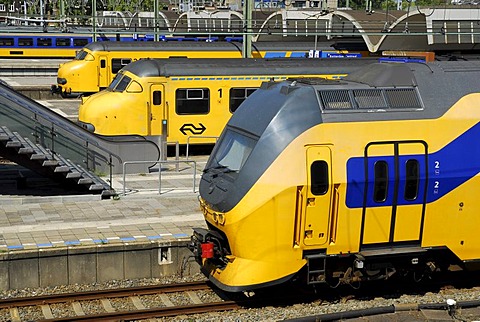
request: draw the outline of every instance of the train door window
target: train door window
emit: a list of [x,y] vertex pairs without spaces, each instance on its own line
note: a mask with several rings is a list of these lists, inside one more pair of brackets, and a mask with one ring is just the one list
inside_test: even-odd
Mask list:
[[388,182],[388,165],[386,161],[377,161],[374,166],[374,193],[373,197],[375,202],[380,203],[385,201],[387,196]]
[[209,110],[209,89],[176,89],[176,113],[180,115],[197,114],[208,114]]
[[50,38],[39,37],[37,40],[37,46],[45,47],[52,46],[52,39]]
[[161,98],[162,92],[160,91],[154,91],[153,94],[153,105],[161,105]]
[[82,47],[86,46],[89,42],[90,41],[86,38],[74,38],[73,41],[73,46],[76,47]]
[[106,60],[105,59],[101,59],[100,62],[100,68],[106,68]]
[[1,37],[0,40],[0,46],[13,46],[14,44],[14,40],[13,38],[5,37]]
[[33,45],[33,38],[19,38],[18,41],[18,45],[24,47],[32,47]]
[[317,160],[319,161],[314,161],[311,165],[311,190],[312,194],[317,195],[325,195],[328,191],[329,181],[328,170],[328,166],[327,162],[322,160]]
[[55,41],[55,45],[58,47],[70,47],[71,45],[71,43],[70,38],[57,38]]
[[410,159],[405,163],[406,170],[406,174],[405,189],[404,196],[405,200],[412,201],[416,199],[418,195],[419,181],[420,173],[420,169],[418,160]]
[[116,74],[116,73],[131,62],[131,59],[125,58],[122,58],[118,59],[112,59],[112,73]]
[[230,102],[229,109],[231,113],[234,113],[241,103],[257,89],[255,88],[231,88],[230,91]]

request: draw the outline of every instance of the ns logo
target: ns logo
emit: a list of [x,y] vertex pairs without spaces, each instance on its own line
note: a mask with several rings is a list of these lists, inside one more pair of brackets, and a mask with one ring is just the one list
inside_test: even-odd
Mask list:
[[188,132],[192,135],[200,135],[204,133],[206,129],[206,127],[201,123],[198,124],[198,126],[194,126],[196,125],[190,123],[186,123],[181,126],[180,131],[185,135],[189,135],[187,134]]

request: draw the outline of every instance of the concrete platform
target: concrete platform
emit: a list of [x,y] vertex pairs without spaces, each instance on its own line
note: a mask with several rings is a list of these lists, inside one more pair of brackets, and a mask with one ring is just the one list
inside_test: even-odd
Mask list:
[[[91,283],[126,278],[147,278],[175,274],[189,274],[198,272],[198,266],[191,257],[190,251],[186,249],[193,227],[205,227],[198,203],[198,193],[193,191],[193,169],[185,165],[180,165],[178,173],[174,165],[161,170],[161,193],[159,193],[159,172],[112,177],[112,186],[120,194],[118,198],[103,200],[97,195],[64,195],[60,190],[46,197],[45,189],[56,189],[33,179],[26,183],[22,178],[20,188],[10,168],[10,177],[1,176],[5,180],[10,180],[11,190],[9,195],[6,182],[2,183],[3,190],[0,196],[0,290],[79,283]],[[197,163],[196,184],[197,188],[207,156],[193,157]]]

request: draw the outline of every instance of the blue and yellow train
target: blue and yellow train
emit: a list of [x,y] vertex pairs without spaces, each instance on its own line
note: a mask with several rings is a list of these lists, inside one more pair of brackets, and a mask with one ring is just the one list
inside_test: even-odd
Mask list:
[[288,80],[280,83],[268,82],[243,102],[226,126],[207,163],[200,185],[200,203],[206,222],[207,228],[195,228],[190,246],[204,273],[221,289],[232,292],[249,291],[294,280],[305,284],[354,285],[363,281],[387,279],[394,275],[413,275],[416,279],[457,265],[466,270],[480,270],[480,244],[478,236],[480,204],[476,192],[480,185],[480,62],[399,63],[375,63],[340,80],[310,79]]
[[[94,42],[93,31],[86,29],[84,30],[80,29],[74,32],[63,32],[55,30],[47,32],[43,32],[34,27],[18,28],[5,29],[0,36],[0,57],[7,58],[74,58],[77,52],[90,43]],[[95,38],[97,42],[109,41],[116,42],[137,42],[153,41],[153,37],[145,34],[138,35],[133,33],[126,34],[120,33],[106,33],[98,32]]]

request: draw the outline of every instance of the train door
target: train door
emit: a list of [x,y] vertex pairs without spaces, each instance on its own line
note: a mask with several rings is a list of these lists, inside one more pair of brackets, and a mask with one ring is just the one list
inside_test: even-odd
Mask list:
[[150,97],[149,101],[147,101],[147,114],[148,132],[150,135],[159,134],[163,135],[167,138],[167,117],[163,102],[164,100],[164,84],[151,84],[149,93]]
[[109,78],[109,74],[107,64],[108,60],[106,56],[99,56],[98,73],[98,85],[99,89],[103,89],[109,86],[109,84],[111,80]]
[[335,207],[332,207],[332,197],[335,193],[333,183],[331,162],[332,158],[332,152],[330,146],[309,146],[306,151],[307,163],[307,178],[308,182],[305,203],[304,234],[303,238],[305,246],[316,246],[325,244],[327,242],[328,234],[329,220],[331,212]]
[[420,245],[422,234],[425,204],[427,173],[427,148],[425,142],[415,141],[408,142],[374,143],[368,145],[365,152],[366,194],[364,198],[361,238],[361,248],[384,245]]

